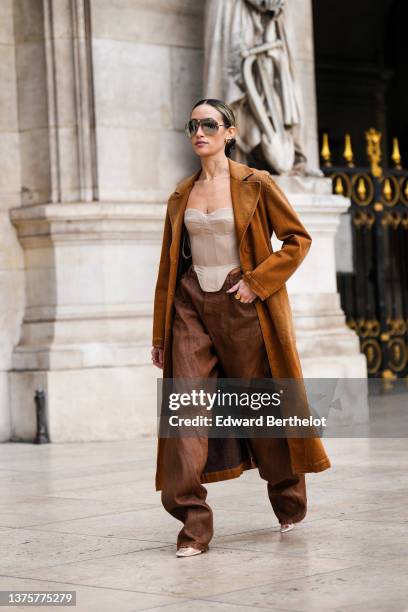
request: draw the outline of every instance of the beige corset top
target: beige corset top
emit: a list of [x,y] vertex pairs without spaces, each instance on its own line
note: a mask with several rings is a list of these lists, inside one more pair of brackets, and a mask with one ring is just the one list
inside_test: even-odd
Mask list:
[[194,208],[186,208],[184,215],[184,221],[189,235],[193,266],[198,278],[200,286],[204,291],[216,291],[221,288],[226,276],[230,270],[241,265],[239,257],[237,241],[235,232],[233,208],[218,208],[208,214]]

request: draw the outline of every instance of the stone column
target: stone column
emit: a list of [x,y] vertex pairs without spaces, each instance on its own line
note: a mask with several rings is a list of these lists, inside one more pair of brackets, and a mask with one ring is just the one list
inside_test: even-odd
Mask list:
[[156,424],[156,380],[162,373],[151,365],[152,302],[160,251],[165,203],[177,180],[189,171],[189,150],[180,123],[195,97],[191,84],[201,59],[195,43],[200,37],[200,5],[189,7],[181,0],[171,2],[122,0],[113,3],[106,0],[16,0],[14,20],[18,34],[17,73],[21,142],[22,188],[21,203],[9,213],[24,252],[26,301],[20,336],[14,348],[9,378],[11,429],[14,439],[32,439],[35,432],[34,392],[38,387],[46,390],[50,433],[52,441],[119,439],[155,431]]

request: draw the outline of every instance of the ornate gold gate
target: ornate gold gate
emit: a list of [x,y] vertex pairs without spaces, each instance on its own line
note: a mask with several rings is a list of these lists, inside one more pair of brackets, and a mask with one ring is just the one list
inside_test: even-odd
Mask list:
[[365,132],[369,167],[358,167],[354,164],[350,135],[346,135],[343,155],[345,164],[340,167],[332,164],[328,136],[324,134],[321,152],[322,160],[322,169],[326,175],[332,178],[334,193],[343,195],[351,199],[350,214],[352,227],[353,273],[338,272],[337,279],[342,305],[348,326],[356,331],[360,338],[361,348],[366,355],[369,376],[391,378],[408,377],[408,172],[402,169],[398,141],[394,137],[392,158],[393,168],[384,170],[381,166],[381,133],[371,128]]

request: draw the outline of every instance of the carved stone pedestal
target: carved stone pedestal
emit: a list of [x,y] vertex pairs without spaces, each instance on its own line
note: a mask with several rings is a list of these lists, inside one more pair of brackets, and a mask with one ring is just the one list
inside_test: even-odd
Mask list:
[[156,379],[161,372],[152,366],[150,353],[152,309],[151,299],[157,274],[158,246],[162,232],[162,208],[154,204],[96,203],[81,202],[29,206],[12,210],[11,218],[17,228],[19,239],[24,249],[26,273],[26,304],[20,339],[12,354],[12,368],[9,374],[11,429],[13,439],[33,439],[35,431],[34,395],[37,388],[45,389],[48,408],[49,432],[52,441],[106,440],[132,437],[141,433],[154,433],[156,426]]

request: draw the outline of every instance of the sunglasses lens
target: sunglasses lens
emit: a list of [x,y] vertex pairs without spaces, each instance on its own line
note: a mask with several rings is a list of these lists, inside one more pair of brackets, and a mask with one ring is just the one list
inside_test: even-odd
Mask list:
[[197,131],[198,127],[198,123],[196,119],[191,119],[186,123],[185,127],[185,131],[187,135],[187,136],[192,137]]
[[216,133],[218,129],[218,125],[216,121],[214,119],[208,118],[209,119],[204,119],[201,124],[203,129],[204,133],[208,135],[212,135]]
[[192,138],[191,137],[196,134],[199,126],[200,124],[204,132],[207,135],[214,135],[218,130],[218,125],[216,120],[211,118],[207,118],[200,120],[194,119],[190,119],[185,125],[185,131],[188,137]]

